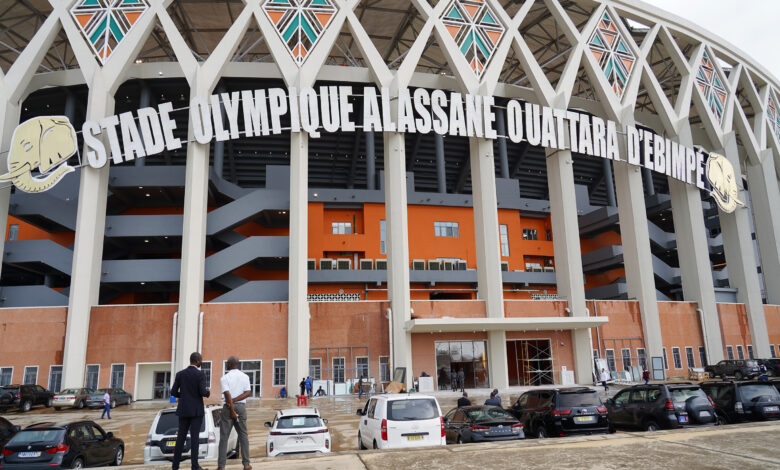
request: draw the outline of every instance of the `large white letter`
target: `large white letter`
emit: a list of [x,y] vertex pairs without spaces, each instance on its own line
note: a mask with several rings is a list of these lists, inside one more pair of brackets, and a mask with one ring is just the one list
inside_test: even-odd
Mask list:
[[322,125],[325,131],[331,133],[339,131],[339,109],[338,88],[335,86],[320,86],[320,105],[322,117]]
[[203,97],[195,96],[190,103],[191,115],[191,119],[194,135],[197,142],[201,144],[209,144],[213,136],[213,128],[211,123],[210,108]]
[[227,141],[230,137],[228,131],[224,128],[224,124],[222,118],[222,109],[220,105],[220,96],[215,94],[210,97],[212,113],[212,117],[214,124],[214,134],[217,141]]
[[165,148],[165,141],[157,112],[154,108],[149,107],[139,109],[137,113],[146,154],[148,156],[154,155],[162,152]]
[[407,89],[399,90],[398,101],[398,132],[416,133],[416,129],[414,121],[414,113],[411,98]]
[[514,143],[520,143],[523,139],[523,132],[522,109],[521,103],[513,99],[508,101],[507,106],[507,128],[508,138]]
[[312,138],[316,138],[320,137],[320,133],[318,132],[319,120],[318,99],[316,93],[312,88],[307,87],[302,89],[300,96],[301,113],[300,113],[302,129],[309,134]]
[[449,130],[449,125],[447,113],[444,109],[447,102],[446,94],[441,90],[438,89],[433,91],[431,96],[432,110],[434,116],[433,123],[433,128],[434,132],[440,135],[446,135]]
[[101,128],[97,121],[91,120],[89,121],[85,121],[82,127],[82,131],[84,142],[87,147],[86,156],[89,165],[94,168],[102,168],[107,162],[105,147],[101,141],[94,136],[101,133]]
[[273,134],[281,134],[281,125],[280,118],[287,113],[288,107],[287,102],[287,98],[283,89],[279,88],[272,88],[268,90],[269,100],[271,124]]
[[483,114],[484,134],[485,138],[490,139],[497,139],[497,133],[493,125],[496,119],[496,116],[492,109],[494,102],[494,97],[490,96],[483,97]]
[[158,107],[159,111],[159,115],[167,149],[169,151],[175,150],[181,148],[181,139],[174,137],[173,132],[177,127],[175,120],[170,118],[169,114],[173,109],[172,102],[167,102],[159,105]]
[[380,133],[383,129],[380,110],[376,90],[372,87],[364,87],[363,98],[364,98],[363,127],[364,132],[375,131]]
[[430,96],[427,90],[423,88],[417,88],[414,92],[414,107],[417,113],[420,117],[416,119],[415,123],[418,133],[426,134],[430,132],[432,127],[431,118],[431,114],[427,107],[430,105]]
[[[142,141],[132,112],[126,112],[119,115],[123,143],[125,151],[125,161],[129,161],[135,158],[142,158],[146,156]],[[121,159],[118,161],[114,160],[115,165],[116,164],[122,163]]]

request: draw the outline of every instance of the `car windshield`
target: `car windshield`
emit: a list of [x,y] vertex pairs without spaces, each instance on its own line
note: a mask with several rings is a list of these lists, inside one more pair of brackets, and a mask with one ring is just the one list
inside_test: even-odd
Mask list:
[[[169,435],[176,434],[179,425],[178,420],[178,416],[173,412],[167,412],[160,415],[155,431],[156,434]],[[201,421],[201,427],[200,432],[205,432],[205,419]]]
[[747,367],[757,367],[758,365],[757,361],[753,360],[749,360],[745,362],[745,363]]
[[706,399],[706,394],[700,388],[696,387],[697,388],[675,388],[670,390],[672,396],[672,400],[676,403],[683,403],[690,398],[695,397],[700,397]]
[[57,394],[62,395],[68,395],[77,394],[79,393],[79,389],[66,389],[61,391]]
[[744,401],[748,402],[755,401],[758,397],[765,396],[775,399],[780,399],[780,393],[772,384],[766,383],[768,384],[751,384],[741,385],[740,388],[742,395]]
[[466,411],[469,416],[475,421],[508,420],[514,420],[515,418],[505,410],[498,408],[482,408],[478,409],[471,409]]
[[397,421],[423,420],[432,419],[439,417],[438,409],[434,399],[403,399],[388,401],[387,419]]
[[315,415],[307,415],[305,416],[287,416],[279,418],[276,427],[278,429],[290,429],[303,428],[320,427],[320,418]]
[[26,445],[34,443],[57,443],[61,442],[65,431],[60,429],[38,429],[34,430],[23,430],[16,434],[7,444],[8,446],[19,445]]
[[587,391],[589,392],[567,393],[559,393],[558,406],[563,408],[597,406],[602,406],[602,403],[597,392],[593,391]]
[[111,390],[109,389],[98,389],[97,392],[103,394],[105,394],[107,392],[111,393]]

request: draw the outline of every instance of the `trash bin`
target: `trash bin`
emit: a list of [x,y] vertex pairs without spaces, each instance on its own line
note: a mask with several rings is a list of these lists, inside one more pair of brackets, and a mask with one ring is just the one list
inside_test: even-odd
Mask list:
[[307,406],[307,398],[309,398],[305,395],[298,395],[297,398],[297,406]]
[[170,396],[170,403],[176,403],[176,397],[172,396]]

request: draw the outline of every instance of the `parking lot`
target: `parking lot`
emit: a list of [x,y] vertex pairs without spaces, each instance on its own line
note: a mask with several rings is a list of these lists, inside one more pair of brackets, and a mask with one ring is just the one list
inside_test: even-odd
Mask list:
[[[472,444],[435,449],[430,448],[413,451],[378,451],[349,452],[357,450],[357,417],[354,412],[365,403],[356,397],[325,397],[312,399],[309,404],[319,408],[323,417],[328,418],[334,454],[322,457],[305,456],[272,460],[264,459],[267,430],[262,424],[273,419],[274,410],[295,406],[295,399],[266,399],[250,401],[247,406],[251,452],[254,468],[340,468],[427,468],[493,468],[516,467],[521,458],[525,465],[561,468],[616,468],[653,464],[663,468],[780,468],[780,422],[759,423],[647,433],[620,432],[616,434],[502,443]],[[164,402],[137,402],[130,406],[121,406],[112,411],[112,420],[100,420],[100,410],[70,410],[57,412],[52,409],[37,408],[28,413],[8,412],[2,415],[15,424],[24,426],[41,421],[91,419],[124,440],[126,445],[125,465],[143,464],[143,445],[157,410],[170,405]],[[436,393],[443,412],[455,406],[457,393]],[[473,403],[482,403],[487,396],[473,396]],[[503,396],[504,407],[509,405],[510,396]],[[215,463],[207,463],[204,468],[213,468]],[[617,390],[612,387],[610,396]]]

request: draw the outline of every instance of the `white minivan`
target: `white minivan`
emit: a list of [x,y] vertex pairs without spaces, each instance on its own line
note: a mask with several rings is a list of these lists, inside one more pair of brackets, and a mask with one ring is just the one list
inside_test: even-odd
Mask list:
[[382,449],[447,445],[442,415],[438,402],[434,397],[424,395],[400,394],[388,394],[370,398],[363,409],[358,409],[357,414],[360,418],[358,438],[358,448],[363,449],[369,448]]
[[[153,422],[144,447],[144,463],[146,464],[158,461],[173,460],[175,445],[178,429],[178,418],[175,407],[159,410]],[[206,405],[205,412],[199,435],[199,459],[207,461],[217,460],[220,435],[219,429],[221,418],[222,407],[214,405]],[[232,428],[228,440],[228,455],[237,456],[237,432]],[[188,437],[184,446],[183,458],[188,459],[190,454],[190,438]]]
[[265,426],[270,428],[266,448],[267,456],[274,457],[283,455],[307,453],[331,453],[331,437],[327,425],[328,420],[321,418],[318,408],[295,408],[276,411],[273,422],[266,422]]

